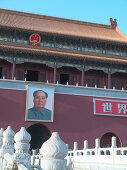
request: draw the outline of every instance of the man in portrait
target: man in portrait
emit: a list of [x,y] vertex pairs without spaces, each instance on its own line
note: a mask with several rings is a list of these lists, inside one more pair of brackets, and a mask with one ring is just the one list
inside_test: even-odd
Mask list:
[[27,119],[30,120],[49,120],[50,122],[51,118],[51,110],[50,110],[46,108],[45,107],[47,101],[48,95],[45,91],[41,90],[36,90],[38,91],[34,91],[33,94],[33,100],[34,106],[32,108],[28,109],[27,115]]

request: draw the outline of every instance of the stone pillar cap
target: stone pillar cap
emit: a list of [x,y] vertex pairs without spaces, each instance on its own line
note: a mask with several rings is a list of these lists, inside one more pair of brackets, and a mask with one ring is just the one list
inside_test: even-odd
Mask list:
[[11,126],[7,126],[9,127],[3,132],[3,137],[9,136],[9,137],[13,138],[15,134],[16,133],[12,130]]
[[26,131],[25,127],[21,127],[20,131],[16,133],[14,138],[15,142],[19,142],[28,143],[30,142],[31,138],[30,134]]
[[53,132],[51,136],[46,142],[42,144],[42,146],[40,150],[40,152],[44,159],[64,159],[66,157],[68,150],[67,146],[66,145],[60,138],[58,132]]

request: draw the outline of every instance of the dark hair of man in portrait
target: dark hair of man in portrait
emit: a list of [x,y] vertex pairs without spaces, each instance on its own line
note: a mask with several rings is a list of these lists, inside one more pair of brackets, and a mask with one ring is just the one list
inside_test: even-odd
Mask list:
[[48,98],[48,94],[46,92],[42,90],[38,90],[33,92],[33,97],[35,97],[37,92],[41,91],[41,92],[45,93],[46,98]]

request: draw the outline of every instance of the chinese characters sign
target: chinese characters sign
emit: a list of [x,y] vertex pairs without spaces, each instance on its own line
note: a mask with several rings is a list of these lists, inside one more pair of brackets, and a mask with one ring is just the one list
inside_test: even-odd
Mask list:
[[97,115],[103,115],[118,116],[123,116],[127,117],[127,102],[125,101],[112,100],[98,99],[94,99],[94,114]]

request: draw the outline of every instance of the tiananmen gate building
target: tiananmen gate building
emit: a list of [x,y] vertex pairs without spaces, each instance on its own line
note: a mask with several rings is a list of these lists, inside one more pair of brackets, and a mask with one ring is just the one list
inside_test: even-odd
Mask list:
[[[9,124],[15,131],[19,130],[21,126],[25,127],[32,137],[31,144],[31,148],[35,149],[40,147],[43,142],[49,138],[52,132],[57,131],[65,142],[69,144],[70,148],[74,147],[72,142],[76,141],[79,143],[79,147],[83,147],[83,141],[87,139],[89,142],[89,146],[94,146],[94,138],[101,138],[101,147],[107,147],[111,145],[110,141],[112,136],[116,136],[118,146],[127,146],[127,88],[127,37],[121,33],[117,27],[117,23],[115,19],[110,18],[110,24],[107,25],[71,20],[27,13],[13,11],[0,9],[0,109],[0,127],[6,129]],[[49,95],[50,99],[52,94],[52,107],[48,106],[52,111],[52,121],[34,120],[30,120],[26,118],[27,110],[29,108],[30,92],[30,87],[34,92],[34,89],[38,89],[53,90]]]

